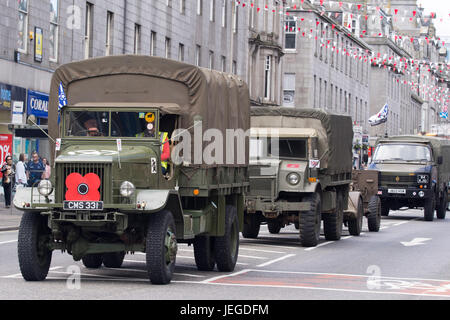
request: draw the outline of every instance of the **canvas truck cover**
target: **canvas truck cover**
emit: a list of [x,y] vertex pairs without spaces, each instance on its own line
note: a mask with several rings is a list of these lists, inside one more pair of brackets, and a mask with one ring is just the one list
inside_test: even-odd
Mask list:
[[412,143],[429,143],[432,147],[435,160],[437,163],[437,157],[442,156],[443,158],[443,163],[439,167],[439,172],[440,178],[447,177],[450,175],[450,140],[443,138],[429,136],[409,135],[404,135],[402,136],[394,136],[386,138],[382,138],[378,139],[377,144],[382,143],[391,143],[395,142]]
[[[321,160],[321,169],[327,169],[327,174],[332,174],[347,173],[352,171],[352,159],[353,155],[352,150],[353,130],[351,117],[329,113],[325,111],[317,109],[274,107],[276,108],[262,107],[251,107],[251,127],[272,128],[312,128],[317,130],[319,137],[319,158],[323,157]],[[323,154],[328,151],[326,155]]]
[[220,130],[225,138],[225,129],[241,129],[245,131],[249,129],[250,121],[250,102],[247,84],[236,76],[167,59],[156,57],[132,55],[123,55],[90,59],[59,66],[52,77],[49,102],[49,132],[52,137],[59,137],[58,122],[58,89],[61,82],[66,94],[68,105],[95,103],[147,103],[169,103],[178,105],[178,108],[162,108],[162,112],[180,114],[180,128],[188,129],[193,134],[192,127],[196,116],[201,116],[203,132],[211,127]]

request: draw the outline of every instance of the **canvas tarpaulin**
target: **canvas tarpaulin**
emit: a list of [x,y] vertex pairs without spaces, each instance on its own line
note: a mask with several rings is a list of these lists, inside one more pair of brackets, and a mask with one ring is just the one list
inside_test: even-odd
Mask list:
[[225,138],[225,129],[241,129],[245,131],[249,129],[250,121],[249,116],[250,102],[247,84],[236,76],[183,63],[172,60],[148,56],[125,55],[90,59],[60,66],[54,73],[51,84],[49,103],[49,132],[52,137],[59,137],[58,122],[58,87],[61,82],[68,100],[68,105],[111,102],[112,103],[173,103],[180,106],[180,128],[192,128],[196,115],[201,117],[203,130],[214,128],[219,130]]
[[352,159],[353,155],[352,150],[353,130],[351,117],[347,116],[330,113],[319,109],[293,108],[275,107],[276,108],[262,107],[251,107],[251,127],[272,128],[311,128],[317,130],[319,137],[319,158],[327,152],[327,153],[321,160],[321,169],[327,169],[328,174],[334,174],[351,172],[352,168]]

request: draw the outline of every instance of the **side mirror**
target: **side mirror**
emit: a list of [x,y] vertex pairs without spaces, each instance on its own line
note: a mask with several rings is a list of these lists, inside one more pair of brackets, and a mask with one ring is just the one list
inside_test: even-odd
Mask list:
[[439,165],[443,164],[443,157],[442,156],[438,156],[437,160],[437,164]]

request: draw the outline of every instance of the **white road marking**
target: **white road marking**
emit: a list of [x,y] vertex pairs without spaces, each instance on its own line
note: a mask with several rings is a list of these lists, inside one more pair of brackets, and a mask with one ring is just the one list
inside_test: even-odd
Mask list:
[[422,245],[426,244],[424,242],[432,240],[431,238],[414,238],[414,239],[408,242],[399,242],[403,245],[407,247],[414,246]]
[[261,260],[266,260],[269,259],[265,257],[253,256],[247,255],[243,255],[239,254],[238,256],[244,258],[254,259]]
[[295,254],[290,254],[283,256],[273,260],[267,262],[259,265],[256,267],[264,267],[277,262],[287,259],[291,257],[295,256]]
[[[6,276],[2,276],[2,278],[13,278],[22,277],[22,273],[18,273],[14,274]],[[51,268],[50,267],[49,272],[52,271],[63,268],[62,266],[56,266]]]
[[241,246],[239,248],[240,252],[241,250],[245,250],[259,252],[270,253],[285,254],[286,252],[270,250],[266,250],[250,248],[246,248]]
[[251,271],[251,269],[245,269],[231,274],[223,275],[218,276],[207,279],[206,279],[199,283],[207,283],[218,280],[219,279],[236,276],[241,274],[246,273],[249,271]]
[[0,245],[3,244],[14,243],[18,241],[17,238],[16,240],[12,240],[1,242],[0,241]]
[[323,246],[325,246],[329,244],[336,242],[334,241],[329,241],[322,243],[317,245],[317,246],[304,249],[306,251],[311,251]]

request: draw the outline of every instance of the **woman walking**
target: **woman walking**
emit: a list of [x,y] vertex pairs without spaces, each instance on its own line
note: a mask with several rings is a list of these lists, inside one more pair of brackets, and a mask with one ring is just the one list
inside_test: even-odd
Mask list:
[[44,171],[42,175],[42,180],[47,179],[47,181],[50,177],[51,173],[51,169],[50,164],[47,158],[43,158],[42,160],[44,167]]
[[13,188],[15,177],[15,167],[12,161],[12,158],[9,154],[5,159],[6,163],[2,166],[1,171],[3,175],[2,178],[2,184],[4,189],[5,205],[6,208],[9,208],[11,204],[11,192]]

